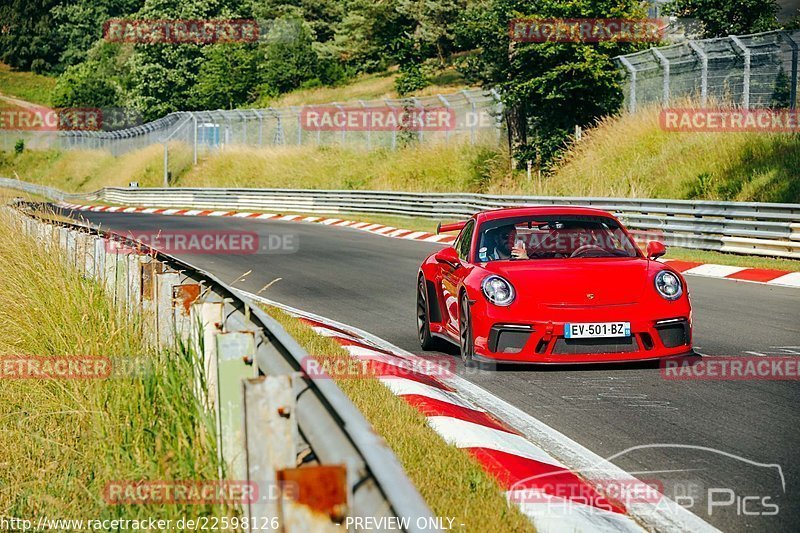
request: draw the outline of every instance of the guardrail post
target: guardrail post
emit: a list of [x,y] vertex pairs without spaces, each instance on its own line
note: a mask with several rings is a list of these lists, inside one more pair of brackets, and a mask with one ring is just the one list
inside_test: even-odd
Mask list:
[[144,336],[152,345],[157,346],[157,326],[156,322],[157,302],[157,280],[156,275],[163,272],[164,264],[146,255],[140,262],[141,276],[142,327]]
[[160,347],[170,347],[174,345],[175,341],[175,330],[173,306],[173,287],[180,284],[180,275],[176,272],[161,272],[156,275],[156,325],[157,345]]
[[279,516],[279,502],[281,489],[278,485],[276,471],[280,469],[294,467],[296,463],[298,433],[293,376],[283,375],[247,379],[242,381],[242,390],[244,417],[244,440],[247,468],[247,480],[258,487],[258,501],[247,506],[247,511],[251,523],[258,523]]
[[128,315],[131,319],[141,312],[141,301],[142,273],[141,262],[144,257],[134,251],[126,255],[127,263],[128,299]]
[[243,444],[244,440],[241,423],[243,414],[242,397],[240,389],[242,380],[258,376],[253,366],[256,349],[254,331],[232,331],[218,333],[215,337],[216,342],[218,395],[219,399],[218,407],[220,424],[220,438],[218,445],[222,447],[222,455],[226,464],[230,467],[235,479],[244,479],[246,474],[246,464]]
[[200,358],[202,365],[203,381],[206,387],[205,407],[216,409],[218,402],[218,384],[217,373],[216,334],[222,331],[223,325],[223,303],[203,300],[198,300],[190,307],[190,316],[192,323],[191,342],[196,353]]

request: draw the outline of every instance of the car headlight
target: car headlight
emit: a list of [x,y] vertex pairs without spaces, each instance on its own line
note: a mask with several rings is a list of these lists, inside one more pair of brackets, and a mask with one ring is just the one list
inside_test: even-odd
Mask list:
[[667,270],[662,270],[655,276],[655,286],[660,295],[667,300],[675,300],[681,297],[683,293],[682,283],[681,282],[677,275]]
[[489,302],[499,306],[506,306],[511,304],[515,297],[515,292],[513,287],[508,281],[501,277],[496,275],[490,275],[485,278],[482,283],[482,292]]

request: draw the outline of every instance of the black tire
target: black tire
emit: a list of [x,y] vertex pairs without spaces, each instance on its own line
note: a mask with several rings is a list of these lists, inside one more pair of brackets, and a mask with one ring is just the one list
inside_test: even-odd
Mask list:
[[459,304],[459,345],[462,361],[468,366],[474,365],[474,343],[472,335],[471,316],[470,317],[469,302],[466,293],[462,293]]
[[418,280],[417,291],[417,314],[418,336],[421,348],[426,351],[431,350],[436,350],[439,344],[438,340],[431,335],[429,315],[428,298],[426,285],[424,277],[420,276]]

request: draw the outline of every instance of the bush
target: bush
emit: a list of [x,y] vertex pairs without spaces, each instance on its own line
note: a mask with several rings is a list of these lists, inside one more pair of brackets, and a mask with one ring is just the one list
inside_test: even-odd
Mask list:
[[24,150],[25,146],[25,143],[23,139],[18,139],[15,144],[14,149],[15,153],[18,154],[22,154]]

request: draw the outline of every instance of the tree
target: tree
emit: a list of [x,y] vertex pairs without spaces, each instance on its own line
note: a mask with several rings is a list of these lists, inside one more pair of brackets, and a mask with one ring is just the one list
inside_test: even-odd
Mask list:
[[740,35],[768,31],[777,28],[777,14],[780,8],[775,0],[674,0],[665,6],[665,12],[675,16],[698,19],[702,25],[703,36],[708,38],[732,35]]
[[258,75],[258,52],[256,47],[250,44],[232,43],[204,47],[202,59],[196,83],[192,89],[192,107],[200,109],[230,109],[253,100],[260,81]]
[[633,51],[651,44],[615,42],[609,41],[596,43],[520,42],[512,41],[509,36],[509,23],[512,19],[536,16],[543,18],[640,18],[644,15],[637,0],[557,0],[544,5],[521,0],[490,0],[471,5],[459,27],[458,42],[464,49],[476,50],[459,61],[459,67],[469,79],[480,82],[484,87],[498,89],[505,105],[505,119],[509,134],[509,146],[518,161],[535,160],[547,165],[558,154],[576,125],[583,127],[590,126],[597,118],[618,111],[623,98],[619,84],[619,73],[612,61],[613,56]]

